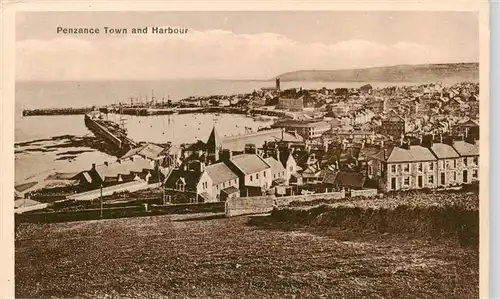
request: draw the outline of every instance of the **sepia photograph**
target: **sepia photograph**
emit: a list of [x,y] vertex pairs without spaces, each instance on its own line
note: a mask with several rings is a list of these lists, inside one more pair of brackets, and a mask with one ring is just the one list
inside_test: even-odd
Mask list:
[[15,48],[14,183],[14,187],[15,296],[19,298],[480,298],[480,177],[480,148],[489,147],[488,139],[480,138],[480,106],[490,99],[484,97],[480,74],[480,19],[478,11],[308,11],[19,11],[15,13]]

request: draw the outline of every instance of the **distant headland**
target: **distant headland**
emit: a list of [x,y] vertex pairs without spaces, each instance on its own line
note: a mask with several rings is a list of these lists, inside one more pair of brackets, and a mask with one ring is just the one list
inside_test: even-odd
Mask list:
[[326,81],[349,82],[406,82],[443,81],[460,79],[463,81],[479,81],[479,63],[448,63],[446,64],[431,64],[409,65],[403,65],[376,67],[357,69],[327,70],[301,70],[281,74],[277,76],[283,81]]

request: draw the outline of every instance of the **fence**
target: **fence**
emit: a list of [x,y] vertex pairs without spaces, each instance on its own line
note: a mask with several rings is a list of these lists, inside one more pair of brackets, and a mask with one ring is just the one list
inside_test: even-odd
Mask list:
[[306,202],[321,199],[340,199],[345,198],[345,191],[334,192],[304,195],[281,197],[275,197],[275,195],[255,197],[243,197],[230,199],[226,202],[225,209],[226,217],[231,217],[241,215],[257,214],[268,213],[272,211],[274,207],[279,206],[277,207],[287,206],[294,202]]

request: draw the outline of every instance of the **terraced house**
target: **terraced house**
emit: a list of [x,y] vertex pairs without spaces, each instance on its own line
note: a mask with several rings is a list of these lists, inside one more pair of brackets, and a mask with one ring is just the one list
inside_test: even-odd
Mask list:
[[427,188],[435,188],[437,185],[436,171],[437,167],[437,159],[428,148],[418,145],[411,145],[405,144],[401,147],[393,147],[388,149],[384,149],[370,159],[368,167],[368,176],[378,181],[379,189],[384,192],[401,190],[405,190]]
[[479,180],[479,140],[461,140],[459,141],[455,141],[452,146],[460,156],[458,167],[461,171],[461,178],[463,184],[471,183]]
[[448,187],[453,185],[457,185],[462,183],[462,175],[460,172],[460,157],[453,147],[447,144],[443,143],[432,143],[429,148],[434,155],[437,159],[437,168],[438,186]]

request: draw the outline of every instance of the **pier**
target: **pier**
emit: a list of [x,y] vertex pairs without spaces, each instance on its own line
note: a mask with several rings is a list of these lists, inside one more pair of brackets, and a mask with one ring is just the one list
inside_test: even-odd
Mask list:
[[54,115],[79,115],[86,114],[92,111],[93,109],[94,108],[89,108],[85,107],[87,108],[60,108],[38,109],[27,109],[23,110],[22,115],[25,116],[33,116]]
[[127,152],[131,149],[137,146],[137,143],[132,140],[126,136],[126,132],[117,125],[111,122],[107,121],[93,119],[89,114],[85,114],[85,124],[87,128],[91,131],[98,137],[103,139],[121,154],[125,154]]

